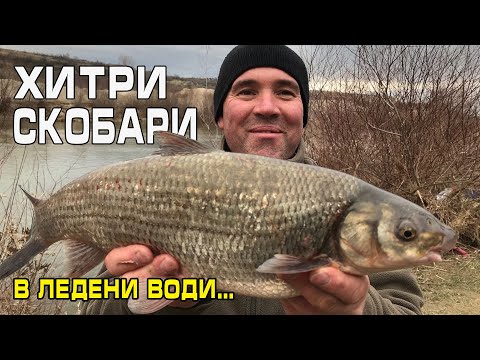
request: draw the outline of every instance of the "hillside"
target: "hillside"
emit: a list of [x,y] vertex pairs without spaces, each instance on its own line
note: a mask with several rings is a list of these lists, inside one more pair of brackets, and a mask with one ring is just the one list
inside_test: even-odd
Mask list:
[[[109,67],[121,65],[89,61],[71,57],[67,55],[58,56],[27,52],[0,48],[0,129],[11,128],[14,110],[23,107],[28,107],[36,109],[44,108],[49,112],[55,107],[62,107],[62,111],[58,117],[59,122],[64,121],[65,109],[73,107],[83,107],[89,109],[97,107],[112,107],[116,109],[114,120],[121,120],[123,110],[127,107],[133,107],[138,110],[140,119],[145,117],[145,112],[148,107],[178,108],[180,113],[187,107],[197,107],[199,126],[212,126],[213,90],[217,79],[208,79],[209,88],[205,90],[205,78],[185,78],[166,75],[166,99],[158,99],[155,87],[149,99],[138,99],[136,91],[137,87],[136,80],[132,91],[124,91],[118,92],[118,98],[114,100],[109,99],[108,91],[109,77]],[[56,100],[34,99],[29,90],[24,99],[14,99],[15,95],[22,85],[22,78],[17,72],[14,66],[23,66],[29,75],[35,66],[53,66],[53,82],[57,80],[61,70],[65,66],[74,66],[75,99],[68,99],[65,85]],[[96,77],[96,98],[90,100],[87,93],[89,77],[84,75],[80,76],[80,66],[99,66],[105,68],[105,75]],[[41,93],[45,96],[45,70],[43,68],[35,82]],[[151,74],[151,68],[145,74],[145,79],[149,79]],[[136,67],[133,67],[135,79],[137,78]]]
[[[80,59],[75,57],[71,57],[67,54],[61,56],[27,52],[0,48],[0,79],[5,79],[20,80],[19,75],[15,72],[14,66],[22,65],[30,72],[34,66],[53,66],[55,76],[58,76],[60,69],[64,66],[75,66],[75,83],[77,87],[84,88],[88,87],[88,79],[84,76],[79,76],[79,66],[102,66],[106,67],[114,65],[123,65],[121,64],[110,64]],[[183,88],[203,88],[205,85],[205,78],[184,78],[176,76],[167,76],[167,80],[173,84],[181,83]],[[106,89],[108,84],[108,78],[104,75],[98,82],[97,89]],[[45,82],[44,72],[42,72],[37,80],[40,84]],[[210,88],[215,87],[216,79],[209,79],[208,83]]]

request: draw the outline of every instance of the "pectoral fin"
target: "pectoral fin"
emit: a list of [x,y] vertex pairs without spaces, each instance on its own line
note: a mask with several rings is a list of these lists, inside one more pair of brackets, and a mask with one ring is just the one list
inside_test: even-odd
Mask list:
[[76,240],[66,240],[64,243],[66,263],[65,266],[65,270],[63,276],[73,278],[80,277],[92,269],[102,261],[106,255],[103,250],[100,249]]
[[267,260],[257,268],[257,271],[263,273],[286,274],[307,272],[322,267],[331,265],[332,263],[331,259],[324,255],[322,255],[309,259],[283,254],[275,254],[274,257]]

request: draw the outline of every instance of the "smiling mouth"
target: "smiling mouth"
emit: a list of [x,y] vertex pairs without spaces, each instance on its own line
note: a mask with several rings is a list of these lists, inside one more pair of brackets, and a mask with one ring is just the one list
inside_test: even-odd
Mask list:
[[279,134],[283,133],[278,129],[272,128],[256,128],[250,130],[251,133],[268,134]]

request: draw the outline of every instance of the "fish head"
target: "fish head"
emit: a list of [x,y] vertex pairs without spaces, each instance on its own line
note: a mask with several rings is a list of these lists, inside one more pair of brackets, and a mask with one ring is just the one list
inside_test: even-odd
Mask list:
[[380,196],[365,196],[352,204],[347,211],[339,232],[339,248],[346,271],[359,274],[367,274],[375,272],[408,268],[441,261],[444,253],[454,248],[459,234],[453,229],[440,221],[425,209],[405,199],[383,191]]

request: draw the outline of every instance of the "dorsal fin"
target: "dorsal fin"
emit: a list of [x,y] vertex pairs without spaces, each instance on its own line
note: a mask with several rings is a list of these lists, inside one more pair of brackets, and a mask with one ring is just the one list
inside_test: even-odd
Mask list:
[[159,149],[152,154],[157,155],[167,156],[180,155],[185,155],[194,154],[207,153],[215,151],[222,151],[209,146],[192,139],[176,134],[170,132],[162,131],[158,131],[154,133],[155,137],[159,142]]
[[19,185],[18,185],[20,188],[25,194],[32,203],[34,207],[38,205],[43,200],[34,197],[31,195]]

